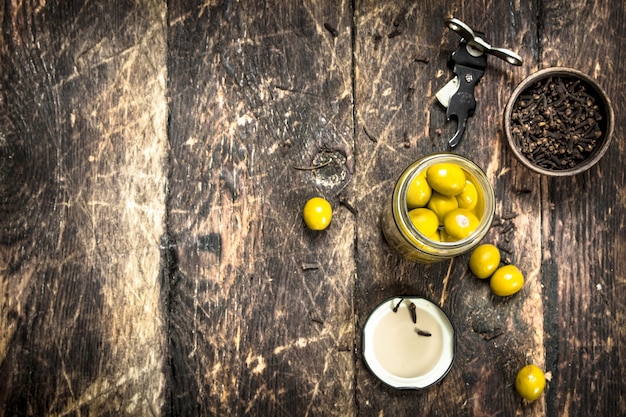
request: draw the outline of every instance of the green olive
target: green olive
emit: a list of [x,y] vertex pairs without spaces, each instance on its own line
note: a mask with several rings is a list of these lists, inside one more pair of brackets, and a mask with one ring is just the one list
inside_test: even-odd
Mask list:
[[455,196],[462,192],[466,184],[466,175],[462,168],[456,164],[452,163],[438,163],[427,168],[426,175],[427,180],[432,189],[442,194],[449,196]]
[[432,211],[426,208],[417,208],[409,211],[409,216],[411,221],[417,230],[421,232],[425,236],[430,238],[432,236],[437,233],[439,225],[437,215]]
[[518,373],[516,377],[515,384],[516,389],[521,396],[529,401],[535,401],[540,397],[544,390],[546,383],[544,372],[538,366],[530,364],[523,367]]
[[439,225],[443,225],[445,216],[447,213],[458,208],[458,202],[454,196],[448,196],[441,194],[437,192],[433,192],[432,196],[428,202],[427,207],[434,212],[437,216],[439,220]]
[[461,192],[454,197],[457,199],[459,208],[463,208],[467,209],[472,210],[476,207],[478,200],[478,192],[476,187],[471,180],[467,179],[465,186]]
[[425,207],[430,199],[432,194],[432,189],[428,183],[425,176],[424,171],[415,177],[411,182],[407,190],[407,205],[409,209],[420,207]]
[[482,244],[475,248],[469,258],[469,267],[473,274],[478,278],[485,279],[491,276],[499,267],[501,259],[500,253],[497,247],[491,244]]
[[491,277],[490,282],[490,286],[494,294],[501,296],[510,296],[520,291],[524,284],[524,277],[521,271],[515,265],[505,265],[496,270]]
[[466,209],[458,208],[447,213],[444,218],[444,228],[450,236],[459,240],[464,239],[468,237],[478,229],[480,222],[474,213]]
[[305,223],[310,229],[319,231],[327,228],[332,220],[332,207],[328,201],[320,197],[312,197],[305,205],[303,211],[303,218]]

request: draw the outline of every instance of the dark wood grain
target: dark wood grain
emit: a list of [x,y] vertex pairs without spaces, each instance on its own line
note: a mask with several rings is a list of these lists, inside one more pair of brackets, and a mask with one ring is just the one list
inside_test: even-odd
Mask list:
[[0,266],[2,295],[0,343],[0,415],[52,415],[121,414],[149,415],[161,406],[163,335],[160,317],[158,274],[159,257],[158,240],[164,225],[165,189],[164,163],[166,135],[164,6],[155,3],[142,5],[120,1],[114,5],[75,2],[70,6],[7,2],[0,6],[3,32],[0,47],[1,110],[0,133],[0,211]]
[[[453,3],[431,2],[392,2],[388,3],[362,2],[356,12],[356,83],[357,133],[364,129],[376,132],[378,143],[372,143],[362,134],[357,137],[357,186],[360,201],[374,201],[360,219],[357,252],[359,282],[356,288],[356,306],[360,324],[377,303],[390,296],[405,293],[427,296],[437,302],[454,317],[458,343],[456,362],[447,378],[432,389],[417,393],[397,392],[384,387],[362,366],[358,369],[357,392],[361,415],[378,415],[382,412],[397,415],[421,412],[432,415],[512,415],[525,412],[512,385],[517,370],[527,359],[543,365],[541,290],[538,278],[541,261],[540,238],[540,217],[527,216],[528,212],[540,213],[539,193],[519,193],[520,189],[533,190],[538,184],[538,179],[516,180],[519,175],[508,169],[506,150],[501,131],[501,115],[512,85],[511,75],[521,73],[525,68],[513,68],[493,58],[476,91],[478,106],[475,116],[471,118],[464,139],[455,151],[470,158],[483,168],[493,183],[498,197],[496,211],[500,225],[493,228],[484,240],[505,248],[506,259],[526,271],[529,279],[522,294],[507,300],[500,300],[491,295],[488,285],[473,278],[467,267],[467,256],[461,256],[450,262],[428,266],[412,264],[402,260],[387,248],[376,219],[392,190],[395,180],[408,164],[422,155],[448,150],[447,142],[454,132],[457,123],[445,121],[445,111],[433,96],[453,75],[447,67],[451,52],[457,48],[460,37],[444,27],[443,18],[453,15],[482,31],[493,44],[519,49],[521,42],[516,30],[527,31],[533,24],[533,11],[525,8],[510,11],[504,3],[492,4],[487,9],[458,11]],[[542,415],[544,405],[539,401],[527,415]],[[393,30],[403,32],[398,36],[388,36]],[[515,28],[523,20],[528,27]]]
[[[389,1],[143,1],[137,2],[3,2],[0,11],[0,416],[123,415],[442,416],[621,416],[626,414],[625,369],[626,197],[624,171],[624,69],[621,63],[626,30],[624,4],[610,0],[517,2]],[[468,254],[434,265],[417,265],[403,260],[385,243],[378,219],[399,174],[413,159],[444,150],[456,127],[434,95],[452,76],[447,62],[460,40],[442,21],[452,15],[484,33],[489,43],[515,50],[525,61],[519,68],[492,57],[475,92],[478,106],[456,151],[482,166],[496,191],[496,220],[484,241],[498,245],[506,263],[516,264],[527,276],[523,291],[505,300],[492,295],[487,282],[475,279],[468,270]],[[559,65],[573,67],[594,76],[612,99],[616,116],[615,142],[598,165],[574,178],[547,179],[527,170],[509,152],[502,127],[502,112],[515,85],[540,68]],[[400,293],[429,297],[448,313],[457,331],[456,361],[445,379],[425,391],[399,391],[386,387],[370,373],[361,357],[361,330],[368,315],[380,301]],[[529,404],[514,391],[516,371],[529,362],[544,368],[549,380],[544,396]],[[308,231],[301,218],[302,205],[312,196],[325,196],[335,208],[332,225],[323,232]]]
[[[543,227],[542,237],[545,247],[542,269],[545,286],[544,299],[544,325],[549,338],[546,342],[546,361],[553,376],[548,393],[547,410],[549,414],[576,415],[605,415],[618,416],[626,414],[626,396],[623,374],[625,368],[624,317],[626,302],[623,297],[626,281],[624,241],[625,208],[624,189],[625,179],[624,170],[614,168],[623,166],[625,148],[623,138],[624,127],[623,117],[617,117],[615,143],[600,163],[585,173],[574,178],[541,182]],[[542,16],[542,43],[550,46],[542,49],[542,66],[564,66],[573,67],[592,75],[609,94],[615,106],[616,115],[624,111],[623,70],[610,70],[621,60],[622,48],[613,44],[616,34],[624,30],[625,11],[623,2],[603,1],[566,6],[564,2],[554,2],[546,7]],[[573,22],[584,27],[584,31],[576,30],[571,26]]]
[[[354,280],[354,215],[339,203],[353,177],[351,37],[350,30],[352,12],[349,4],[311,2],[297,3],[277,1],[206,5],[172,1],[169,6],[169,65],[171,105],[170,128],[171,164],[167,238],[176,261],[167,286],[169,352],[167,413],[173,415],[347,415],[355,409],[353,390],[353,346],[352,291]],[[305,200],[318,194],[330,200],[336,211],[330,228],[322,232],[306,231],[300,214]],[[311,170],[326,156],[334,158],[330,164]],[[337,36],[327,30],[325,23],[336,30]]]

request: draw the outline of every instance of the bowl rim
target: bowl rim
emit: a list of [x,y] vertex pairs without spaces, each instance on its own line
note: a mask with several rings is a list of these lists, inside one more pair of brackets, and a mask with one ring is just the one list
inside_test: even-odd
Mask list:
[[[407,294],[394,296],[386,299],[376,306],[366,318],[362,331],[362,339],[361,344],[363,361],[367,367],[381,382],[390,387],[401,390],[425,390],[440,382],[451,371],[456,355],[457,346],[455,325],[445,310],[432,300],[424,296]],[[442,354],[434,368],[423,375],[405,378],[392,374],[382,366],[377,358],[373,348],[373,337],[376,327],[384,316],[393,310],[394,306],[403,301],[414,302],[418,307],[430,309],[434,318],[445,330],[443,337]]]
[[[610,99],[604,90],[595,79],[579,70],[567,67],[549,67],[537,71],[529,75],[519,83],[512,93],[505,108],[504,117],[504,129],[509,147],[520,162],[525,166],[535,172],[541,174],[555,177],[576,175],[587,170],[596,164],[604,155],[608,149],[612,141],[614,133],[614,110]],[[511,114],[514,106],[519,96],[524,90],[538,81],[556,75],[560,75],[582,79],[593,88],[601,100],[606,112],[605,116],[607,119],[604,139],[594,154],[586,160],[572,168],[560,170],[552,170],[543,168],[532,163],[519,149],[516,145],[511,130]]]

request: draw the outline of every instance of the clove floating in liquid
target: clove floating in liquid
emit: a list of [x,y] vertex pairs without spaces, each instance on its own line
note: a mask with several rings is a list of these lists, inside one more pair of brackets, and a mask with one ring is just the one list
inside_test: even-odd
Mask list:
[[409,311],[411,315],[412,322],[415,324],[417,319],[416,310],[416,306],[412,301],[409,305]]
[[395,306],[393,309],[393,312],[396,313],[397,313],[398,309],[402,302],[403,302],[404,298],[400,298],[400,300]]

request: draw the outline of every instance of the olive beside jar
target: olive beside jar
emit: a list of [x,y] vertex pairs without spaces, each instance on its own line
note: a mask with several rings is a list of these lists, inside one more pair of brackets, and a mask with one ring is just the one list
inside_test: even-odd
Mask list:
[[[456,154],[444,152],[429,155],[421,158],[409,165],[400,176],[395,184],[392,194],[383,208],[381,216],[381,227],[386,240],[395,251],[408,260],[419,263],[432,263],[444,261],[468,252],[475,248],[486,235],[494,218],[495,210],[495,197],[493,189],[483,170],[473,162],[466,158]],[[456,239],[440,239],[439,237],[427,236],[418,230],[410,214],[411,209],[407,203],[410,185],[420,176],[424,176],[431,167],[440,166],[440,164],[461,168],[467,180],[475,186],[477,193],[477,204],[472,210],[478,219],[478,224],[467,237]]]

